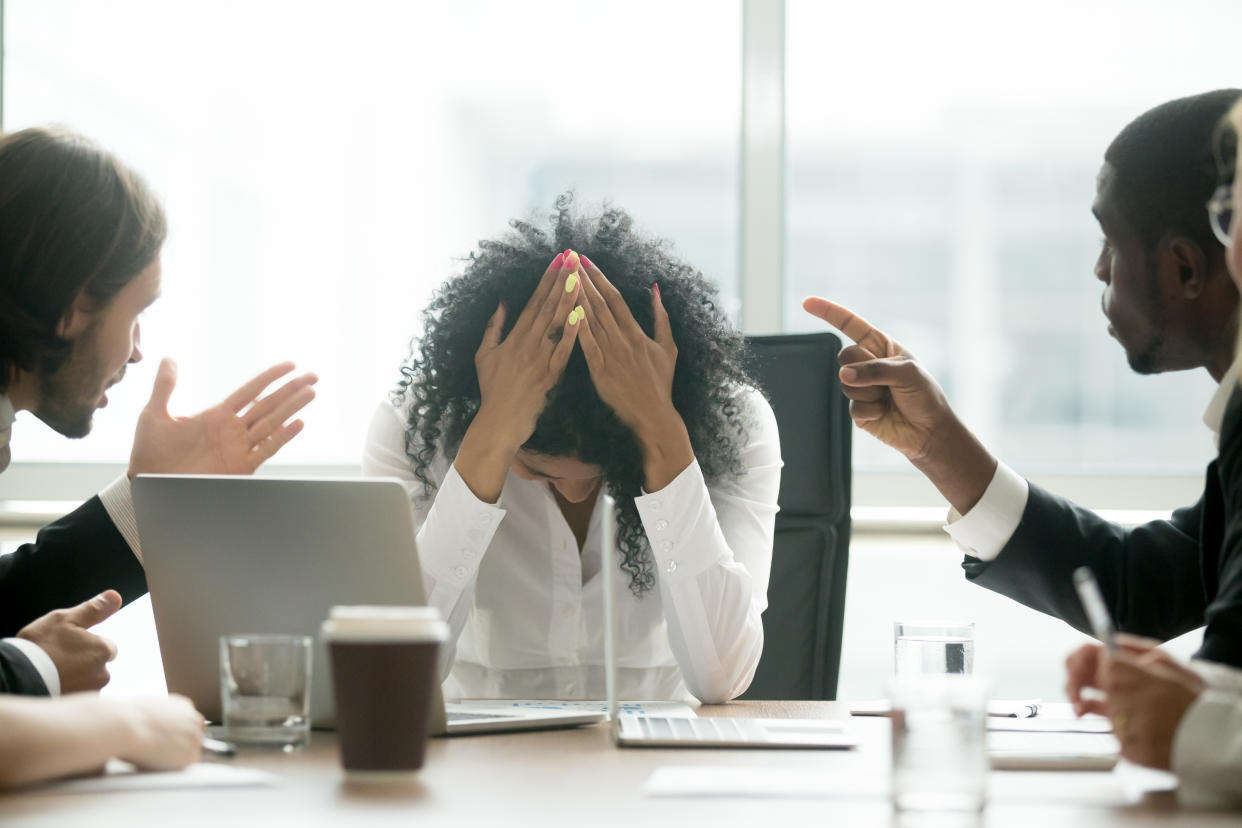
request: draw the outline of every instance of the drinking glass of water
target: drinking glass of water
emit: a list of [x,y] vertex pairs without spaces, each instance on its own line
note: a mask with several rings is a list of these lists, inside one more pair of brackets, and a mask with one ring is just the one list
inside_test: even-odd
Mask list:
[[974,623],[957,621],[896,621],[894,625],[894,672],[896,676],[951,674],[969,674],[973,673],[974,653]]
[[308,744],[310,724],[309,713],[312,639],[307,636],[285,635],[231,635],[220,638],[221,690],[224,723],[229,739],[239,743],[292,749]]
[[895,811],[913,819],[902,820],[901,824],[916,824],[918,815],[957,815],[952,824],[971,824],[985,806],[988,763],[986,740],[987,685],[979,677],[956,674],[908,674],[894,678],[890,688],[892,703],[892,800]]

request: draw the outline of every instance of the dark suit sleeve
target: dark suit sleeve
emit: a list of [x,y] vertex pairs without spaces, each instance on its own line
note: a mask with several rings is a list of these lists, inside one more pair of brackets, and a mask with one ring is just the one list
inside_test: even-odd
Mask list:
[[38,671],[25,655],[16,647],[0,640],[0,693],[48,696],[48,689]]
[[12,554],[0,556],[0,638],[13,636],[28,623],[54,609],[71,607],[107,589],[117,589],[127,603],[146,593],[147,587],[142,567],[106,511],[99,497],[94,497],[70,514],[43,528],[34,543],[24,545]]
[[995,560],[987,563],[969,556],[962,562],[967,578],[1030,607],[1062,619],[1082,632],[1092,633],[1070,578],[1074,568],[1088,565],[1095,574],[1117,626],[1122,631],[1167,640],[1202,625],[1206,603],[1201,567],[1199,538],[1204,497],[1196,505],[1177,510],[1169,520],[1161,520],[1126,529],[1031,484],[1027,505],[1017,530]]
[[1215,550],[1205,550],[1204,562],[1205,578],[1209,585],[1212,598],[1206,610],[1206,626],[1203,643],[1197,657],[1242,668],[1242,394],[1234,392],[1227,407],[1221,434],[1221,444],[1217,467],[1224,506],[1224,536],[1217,555]]

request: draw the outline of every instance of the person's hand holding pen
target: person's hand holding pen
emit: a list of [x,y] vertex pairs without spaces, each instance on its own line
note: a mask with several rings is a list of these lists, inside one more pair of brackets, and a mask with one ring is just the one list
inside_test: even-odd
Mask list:
[[1124,758],[1135,763],[1164,770],[1170,769],[1175,734],[1185,712],[1204,690],[1206,684],[1200,676],[1157,647],[1154,640],[1118,633],[1114,652],[1099,644],[1084,645],[1067,658],[1067,694],[1077,714],[1097,713],[1110,718]]

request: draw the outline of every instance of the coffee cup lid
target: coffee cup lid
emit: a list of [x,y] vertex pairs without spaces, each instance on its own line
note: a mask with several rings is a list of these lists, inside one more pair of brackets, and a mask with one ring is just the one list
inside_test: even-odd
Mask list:
[[322,631],[325,636],[341,639],[402,638],[416,637],[422,639],[445,640],[449,631],[436,608],[425,606],[336,606],[331,608],[328,619],[323,623]]

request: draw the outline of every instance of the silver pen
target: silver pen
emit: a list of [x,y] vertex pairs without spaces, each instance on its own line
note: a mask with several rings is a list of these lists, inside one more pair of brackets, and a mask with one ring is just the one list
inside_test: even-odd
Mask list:
[[229,742],[208,737],[204,737],[202,741],[202,748],[203,752],[225,757],[233,757],[236,753],[235,745]]

